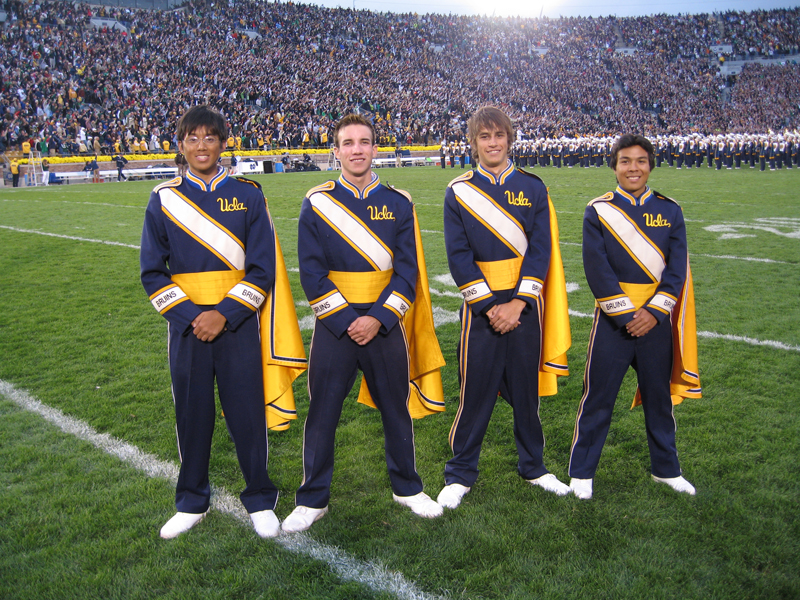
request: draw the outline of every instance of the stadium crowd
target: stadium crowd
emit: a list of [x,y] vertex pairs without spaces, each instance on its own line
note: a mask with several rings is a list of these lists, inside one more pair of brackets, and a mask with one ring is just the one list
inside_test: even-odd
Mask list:
[[[797,128],[800,116],[800,68],[792,58],[798,51],[800,9],[677,16],[535,19],[381,13],[247,0],[233,3],[193,0],[177,11],[151,11],[58,2],[5,1],[6,22],[0,31],[0,112],[0,145],[12,149],[38,148],[45,152],[99,154],[155,152],[174,147],[174,122],[189,105],[207,102],[224,112],[232,126],[231,148],[305,148],[328,145],[330,123],[353,109],[374,117],[382,145],[432,144],[463,139],[467,117],[481,104],[495,103],[513,115],[523,137],[554,139],[636,130],[651,135],[767,134]],[[747,64],[736,78],[719,77],[719,57],[709,46],[730,43],[733,57],[788,54],[784,65]],[[127,30],[93,27],[91,17],[105,17],[122,23]],[[629,56],[614,51],[623,46],[637,49]]]

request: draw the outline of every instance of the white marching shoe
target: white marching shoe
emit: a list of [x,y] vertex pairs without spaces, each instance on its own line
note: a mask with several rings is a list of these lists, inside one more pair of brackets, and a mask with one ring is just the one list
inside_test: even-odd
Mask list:
[[581,479],[571,478],[569,487],[575,496],[580,499],[587,500],[592,498],[593,492],[593,479]]
[[208,511],[201,513],[192,513],[178,512],[161,528],[160,533],[161,538],[166,539],[172,539],[189,530],[202,521]]
[[533,485],[540,487],[559,496],[564,496],[570,493],[570,487],[558,480],[556,476],[551,473],[548,473],[538,478],[527,481]]
[[393,493],[393,499],[400,504],[409,508],[416,514],[421,517],[428,518],[435,518],[443,515],[443,508],[423,492],[421,492],[413,496],[398,496]]
[[674,491],[681,493],[686,493],[693,496],[697,493],[695,487],[682,476],[670,478],[662,478],[652,475],[653,480],[669,485]]
[[463,498],[472,488],[457,483],[453,483],[445,486],[438,495],[437,499],[437,503],[443,507],[453,509],[459,506]]
[[270,538],[278,536],[281,530],[280,523],[273,510],[263,510],[249,514],[256,533],[262,538]]
[[322,518],[328,511],[328,506],[319,509],[303,506],[296,506],[292,513],[285,519],[282,525],[283,532],[292,533],[305,531],[310,528],[313,523]]

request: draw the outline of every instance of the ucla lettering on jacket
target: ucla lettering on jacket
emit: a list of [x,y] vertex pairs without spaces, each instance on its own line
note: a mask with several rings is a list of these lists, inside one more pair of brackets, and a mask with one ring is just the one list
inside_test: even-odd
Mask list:
[[244,204],[239,203],[238,199],[235,196],[231,201],[226,198],[218,198],[217,200],[220,205],[220,209],[222,212],[245,211],[248,209]]

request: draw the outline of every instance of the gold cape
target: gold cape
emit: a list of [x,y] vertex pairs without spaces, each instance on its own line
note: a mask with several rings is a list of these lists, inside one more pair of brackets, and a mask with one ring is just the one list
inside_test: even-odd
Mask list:
[[[411,390],[408,406],[411,417],[417,419],[445,410],[444,395],[440,370],[445,364],[435,332],[425,259],[417,216],[413,211],[418,271],[415,289],[416,298],[401,320],[401,324],[405,330],[408,344],[410,385]],[[359,403],[376,408],[363,375],[358,398]]]
[[539,396],[551,396],[557,394],[557,377],[569,375],[566,353],[571,345],[571,337],[565,277],[559,243],[559,236],[557,219],[553,204],[548,193],[548,202],[550,218],[551,246],[551,255],[547,274],[540,296],[539,306],[542,335],[541,360],[539,367]]
[[271,430],[284,430],[289,428],[289,421],[297,418],[292,383],[308,366],[286,268],[277,234],[275,234],[275,252],[276,258],[275,281],[260,311],[262,360],[264,373],[264,386],[267,426]]
[[[703,395],[699,377],[696,326],[695,303],[693,287],[693,280],[687,257],[687,276],[676,305],[673,309],[671,317],[673,341],[673,365],[670,383],[670,389],[672,405],[681,404],[684,398],[699,398]],[[631,409],[641,404],[641,393],[637,386]]]

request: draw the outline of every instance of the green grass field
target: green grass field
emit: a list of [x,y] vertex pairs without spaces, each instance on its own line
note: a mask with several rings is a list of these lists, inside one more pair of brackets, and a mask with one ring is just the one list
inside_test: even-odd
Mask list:
[[[165,321],[153,310],[139,282],[138,247],[145,207],[153,181],[0,190],[0,383],[7,394],[0,402],[0,597],[38,600],[48,598],[424,598],[752,598],[800,598],[800,413],[800,193],[800,171],[765,172],[659,169],[651,176],[651,187],[680,201],[686,218],[697,302],[702,400],[688,400],[675,409],[682,468],[699,493],[691,498],[651,482],[642,411],[629,409],[634,386],[632,371],[624,384],[596,478],[594,499],[559,498],[531,486],[517,476],[510,407],[498,402],[483,448],[480,478],[460,507],[435,520],[421,520],[393,502],[384,463],[380,414],[348,400],[339,427],[330,513],[309,531],[305,543],[335,550],[353,562],[313,558],[290,543],[262,540],[234,514],[214,510],[200,526],[174,541],[160,540],[157,530],[173,513],[174,485],[162,477],[152,477],[21,407],[14,397],[25,393],[164,462],[178,464],[167,361]],[[547,440],[545,458],[549,469],[565,482],[589,331],[593,300],[584,279],[580,250],[582,213],[587,201],[614,187],[610,169],[540,169],[557,209],[567,282],[578,285],[569,295],[573,344],[568,356],[572,375],[561,380],[559,395],[542,401],[541,414]],[[458,310],[457,288],[435,278],[448,274],[442,231],[443,189],[458,169],[381,169],[382,181],[410,191],[417,203],[435,306],[448,316]],[[451,455],[446,438],[457,408],[456,344],[459,324],[449,322],[436,330],[448,364],[443,371],[448,412],[415,422],[418,468],[433,498],[443,486],[443,465]],[[300,418],[286,432],[270,434],[270,474],[282,493],[276,512],[282,520],[291,512],[301,476],[302,425],[308,406],[305,375],[294,386]],[[264,187],[289,269],[296,268],[296,219],[305,190],[331,176],[327,173],[256,176]],[[220,416],[212,448],[211,484],[236,496],[243,486],[233,447]],[[379,565],[388,578],[401,574],[411,591],[383,588],[352,573],[354,564]],[[296,272],[290,273],[296,302],[304,299]],[[312,314],[305,303],[297,308],[300,319]]]

